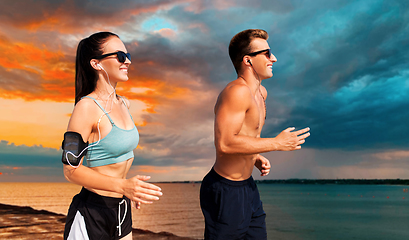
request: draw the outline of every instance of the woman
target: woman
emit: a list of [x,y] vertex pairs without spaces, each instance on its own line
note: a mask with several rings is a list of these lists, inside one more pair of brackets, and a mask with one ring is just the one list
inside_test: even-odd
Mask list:
[[[68,212],[64,234],[64,239],[132,239],[132,228],[131,205],[139,208],[141,203],[148,204],[162,195],[160,187],[144,182],[150,178],[146,176],[135,176],[126,180],[126,176],[134,159],[133,150],[137,145],[140,137],[129,112],[129,101],[117,95],[115,89],[117,83],[128,81],[128,69],[131,62],[131,58],[124,45],[117,35],[109,32],[100,32],[82,40],[78,45],[76,58],[75,99],[75,106],[67,128],[67,132],[64,136],[63,149],[64,175],[68,181],[83,186],[81,192],[74,197]],[[82,164],[82,155],[87,162],[87,166]],[[91,143],[89,145],[85,144],[85,140]]]

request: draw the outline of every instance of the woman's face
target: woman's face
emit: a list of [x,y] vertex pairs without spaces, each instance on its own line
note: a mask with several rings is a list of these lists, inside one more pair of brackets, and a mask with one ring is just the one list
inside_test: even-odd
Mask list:
[[[128,69],[131,62],[127,57],[124,63],[119,62],[116,54],[109,56],[104,58],[100,60],[99,64],[103,67],[102,73],[106,78],[107,73],[111,82],[128,81]],[[116,37],[111,37],[105,44],[103,48],[103,54],[113,53],[120,51],[127,53],[126,47],[120,39]],[[105,74],[104,69],[106,72]]]

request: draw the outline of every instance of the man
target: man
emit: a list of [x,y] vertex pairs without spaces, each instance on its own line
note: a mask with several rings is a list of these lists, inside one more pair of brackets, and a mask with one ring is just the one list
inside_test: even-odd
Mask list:
[[290,151],[300,149],[306,138],[310,135],[307,128],[297,131],[292,131],[296,128],[287,128],[274,138],[260,138],[260,134],[266,118],[265,100],[267,96],[267,90],[261,85],[261,81],[273,77],[272,66],[277,60],[271,52],[267,42],[268,34],[264,30],[256,29],[249,29],[239,33],[232,38],[229,47],[229,54],[238,75],[237,79],[229,83],[219,95],[215,108],[215,123],[214,127],[216,154],[216,161],[210,172],[204,177],[200,192],[200,201],[205,220],[205,239],[221,239],[225,240],[244,239],[267,239],[265,219],[266,214],[263,209],[257,187],[251,175],[255,165],[260,171],[262,176],[266,176],[270,170],[270,161],[264,157],[260,153],[272,151]]

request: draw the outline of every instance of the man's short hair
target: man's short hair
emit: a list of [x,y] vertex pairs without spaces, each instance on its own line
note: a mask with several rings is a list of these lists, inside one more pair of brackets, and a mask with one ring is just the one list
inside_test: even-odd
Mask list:
[[256,38],[260,38],[266,40],[268,39],[268,34],[265,30],[259,29],[250,29],[237,33],[231,40],[229,46],[229,55],[236,71],[238,73],[239,73],[241,66],[241,62],[243,58],[246,54],[251,53],[251,48],[250,44],[252,40]]

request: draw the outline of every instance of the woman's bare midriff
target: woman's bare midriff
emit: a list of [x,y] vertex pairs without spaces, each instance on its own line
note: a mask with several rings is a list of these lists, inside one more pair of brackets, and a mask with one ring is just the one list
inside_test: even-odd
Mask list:
[[[134,158],[131,158],[127,160],[122,162],[121,162],[103,166],[96,167],[92,167],[91,169],[105,175],[116,178],[125,179],[130,168],[132,164]],[[118,198],[122,198],[123,196],[124,195],[115,192],[105,191],[91,188],[87,188],[88,190],[103,196]]]

